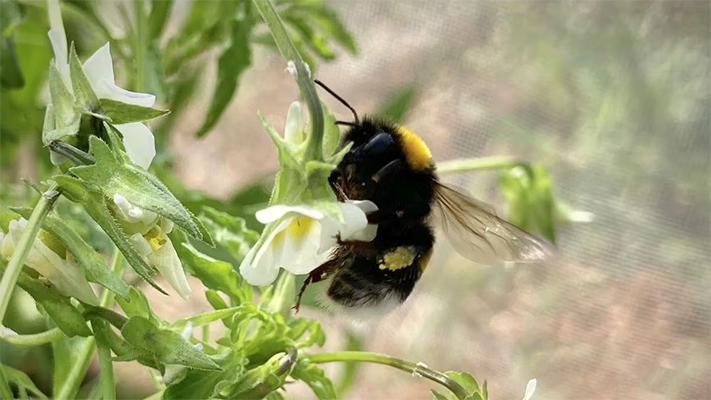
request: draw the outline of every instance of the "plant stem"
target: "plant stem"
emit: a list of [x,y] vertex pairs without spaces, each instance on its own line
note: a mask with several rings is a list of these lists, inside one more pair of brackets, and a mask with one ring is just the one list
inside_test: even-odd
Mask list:
[[422,363],[414,363],[385,355],[376,353],[356,351],[342,351],[338,352],[324,353],[309,355],[308,357],[311,362],[318,364],[332,362],[349,362],[349,361],[373,363],[387,365],[415,375],[419,375],[440,384],[448,389],[452,392],[460,399],[466,398],[468,394],[466,390],[458,383],[442,373],[431,369]]
[[100,381],[102,396],[102,400],[116,400],[116,392],[115,379],[113,369],[113,364],[111,356],[111,350],[105,336],[105,329],[108,329],[106,321],[101,320],[92,320],[92,326],[94,331],[96,343],[98,351],[100,367]]
[[58,197],[57,188],[56,184],[51,186],[46,193],[56,193],[52,196],[41,196],[32,213],[23,234],[18,243],[10,260],[0,283],[0,326],[8,309],[10,299],[14,288],[25,261],[36,238],[42,224]]
[[56,327],[40,333],[32,334],[18,334],[6,328],[0,328],[0,338],[5,341],[13,345],[25,347],[37,346],[50,343],[63,337],[64,335],[60,329]]
[[502,156],[497,157],[492,157],[474,158],[453,160],[439,163],[437,165],[437,170],[438,174],[442,175],[475,170],[485,170],[511,168],[520,165],[525,165],[526,163],[512,157]]
[[[76,394],[90,364],[92,356],[94,352],[95,342],[95,337],[90,337],[85,341],[83,345],[78,351],[77,361],[68,374],[64,383],[55,396],[58,399],[66,399],[73,398]],[[115,249],[111,267],[112,273],[120,274],[123,266],[123,258],[119,250]],[[113,293],[107,289],[104,289],[100,301],[100,307],[109,308],[113,302]],[[104,384],[102,379],[102,385]]]
[[147,33],[147,21],[144,0],[133,0],[136,30],[135,47],[134,51],[136,67],[136,81],[135,90],[141,92],[146,89],[145,80],[145,69],[147,42],[148,37]]
[[310,118],[311,133],[308,138],[305,154],[305,160],[323,161],[324,118],[322,109],[310,71],[295,47],[271,1],[267,0],[253,0],[253,3],[266,23],[282,56],[287,62],[292,61],[296,70],[295,79],[309,110]]

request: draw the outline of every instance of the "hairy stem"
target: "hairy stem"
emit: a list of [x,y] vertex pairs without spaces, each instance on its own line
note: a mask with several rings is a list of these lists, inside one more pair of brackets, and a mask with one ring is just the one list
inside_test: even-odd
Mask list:
[[[83,345],[78,351],[77,361],[68,374],[64,383],[57,393],[56,399],[66,399],[73,398],[76,394],[90,364],[95,347],[95,337],[90,337],[85,341]],[[119,250],[115,249],[111,267],[112,273],[120,274],[123,266],[123,258]],[[104,289],[100,301],[100,307],[109,308],[113,303],[114,298],[113,293],[107,289]]]
[[253,3],[266,23],[282,56],[288,63],[293,62],[296,71],[295,76],[297,84],[309,110],[311,131],[308,140],[305,156],[306,160],[323,161],[324,116],[312,77],[308,66],[297,51],[271,1],[267,0],[253,0]]
[[63,337],[64,335],[60,329],[56,327],[43,332],[32,334],[18,334],[11,330],[6,328],[0,328],[0,339],[16,346],[28,347],[37,346],[50,343]]
[[48,190],[46,195],[41,196],[32,213],[21,238],[18,243],[10,260],[0,283],[0,325],[1,325],[8,308],[11,296],[22,268],[33,244],[37,236],[41,226],[58,197],[57,186],[53,184]]
[[318,364],[333,362],[366,362],[387,365],[415,375],[421,376],[431,380],[445,387],[455,394],[460,399],[466,398],[468,394],[464,388],[458,383],[442,373],[431,369],[422,363],[414,363],[382,354],[368,352],[354,351],[339,351],[341,352],[322,353],[307,356],[311,362]]

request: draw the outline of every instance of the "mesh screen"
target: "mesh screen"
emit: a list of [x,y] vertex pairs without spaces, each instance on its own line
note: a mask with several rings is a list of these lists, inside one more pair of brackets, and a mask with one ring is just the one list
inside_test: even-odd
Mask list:
[[[542,164],[551,172],[556,197],[576,209],[594,212],[594,222],[561,227],[558,236],[562,262],[533,269],[496,270],[478,267],[455,255],[442,240],[432,264],[406,306],[366,332],[366,348],[425,363],[437,369],[467,370],[478,379],[488,379],[493,399],[521,399],[528,379],[538,378],[537,399],[710,399],[710,186],[710,47],[709,1],[472,2],[440,1],[346,1],[332,2],[358,41],[360,54],[320,66],[318,76],[363,113],[375,110],[385,97],[404,85],[415,85],[419,97],[404,122],[428,142],[437,160],[478,156],[511,155]],[[258,53],[256,70],[249,73],[234,110],[220,125],[225,131],[242,126],[226,145],[218,132],[199,144],[212,161],[188,156],[181,168],[191,186],[227,192],[276,165],[271,145],[254,117],[255,105],[277,123],[297,94],[276,55]],[[379,366],[364,366],[358,374],[359,383],[349,398],[429,398],[429,383]],[[496,191],[496,173],[484,172],[447,178],[500,208],[503,204]],[[179,155],[200,153],[190,138],[179,138]],[[345,119],[349,112],[327,97],[330,108]],[[335,333],[343,322],[326,320]],[[209,163],[218,163],[224,173],[215,174]],[[249,135],[251,148],[238,148]]]

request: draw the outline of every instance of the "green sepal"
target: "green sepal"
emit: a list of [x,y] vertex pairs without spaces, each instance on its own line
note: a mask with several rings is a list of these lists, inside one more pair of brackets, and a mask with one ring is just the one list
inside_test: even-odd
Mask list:
[[60,140],[77,134],[80,128],[81,120],[81,114],[74,107],[74,98],[67,88],[55,63],[51,63],[49,68],[48,81],[51,103],[47,108],[43,125],[42,141],[45,146],[56,140]]
[[105,142],[93,135],[90,139],[90,148],[96,159],[95,165],[73,167],[69,170],[77,176],[101,189],[107,198],[113,198],[114,194],[119,194],[126,198],[130,203],[145,210],[151,211],[172,221],[190,236],[214,247],[214,243],[209,234],[200,221],[184,207],[162,182],[143,169],[120,161]]
[[152,353],[161,363],[183,365],[192,368],[206,370],[222,370],[222,368],[203,352],[197,349],[189,342],[178,333],[173,331],[159,328],[146,318],[137,316],[129,319],[121,330],[123,337],[131,344],[141,350]]
[[[45,220],[42,228],[51,233],[53,238],[57,239],[74,257],[78,265],[84,269],[88,280],[99,284],[124,298],[128,299],[129,293],[129,287],[122,281],[120,277],[113,273],[106,265],[104,257],[97,252],[87,243],[71,228],[59,217],[53,213],[50,213]],[[32,212],[32,208],[22,207],[11,207],[10,209],[28,220]]]
[[94,188],[90,188],[83,182],[75,178],[64,175],[59,175],[54,178],[63,193],[69,200],[82,205],[85,210],[99,225],[114,243],[124,256],[126,260],[135,272],[160,292],[167,295],[167,293],[153,280],[152,275],[157,272],[153,267],[149,266],[137,252],[126,236],[118,223],[114,218],[109,211],[104,194]]
[[[327,157],[331,156],[337,149],[341,139],[340,129],[336,123],[337,119],[326,107],[325,103],[321,102],[324,118],[323,154]],[[333,162],[328,161],[333,164],[338,164]]]
[[187,267],[186,271],[200,279],[207,288],[218,290],[228,295],[232,300],[234,305],[252,301],[252,292],[251,288],[239,275],[229,263],[209,257],[196,249],[189,243],[182,243],[175,246],[176,251],[183,263]]
[[82,112],[86,112],[93,113],[97,111],[99,107],[99,100],[90,83],[84,71],[75,49],[74,42],[72,42],[70,47],[69,56],[69,62],[71,81],[75,102],[75,107],[79,108]]
[[154,119],[170,113],[170,110],[162,110],[125,103],[109,99],[98,99],[103,115],[114,124],[121,124],[144,121]]

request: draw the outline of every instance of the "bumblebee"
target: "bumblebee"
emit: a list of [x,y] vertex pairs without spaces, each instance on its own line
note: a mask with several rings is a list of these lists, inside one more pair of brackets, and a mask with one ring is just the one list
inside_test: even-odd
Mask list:
[[552,252],[548,243],[497,217],[491,208],[441,183],[438,178],[430,150],[422,139],[403,126],[384,118],[368,117],[360,119],[354,108],[320,81],[315,82],[349,109],[354,117],[354,122],[339,121],[335,123],[348,127],[340,143],[341,148],[351,142],[353,146],[330,176],[329,182],[339,201],[352,200],[371,200],[379,209],[367,215],[369,223],[377,224],[377,234],[371,242],[349,241],[338,240],[338,245],[326,262],[311,272],[302,285],[295,307],[297,311],[305,289],[309,284],[323,281],[328,287],[320,302],[328,308],[336,308],[340,311],[391,311],[407,299],[428,265],[435,240],[432,221],[437,218],[453,246],[461,255],[476,262],[490,265],[505,262],[541,262]]

